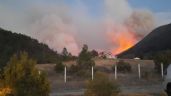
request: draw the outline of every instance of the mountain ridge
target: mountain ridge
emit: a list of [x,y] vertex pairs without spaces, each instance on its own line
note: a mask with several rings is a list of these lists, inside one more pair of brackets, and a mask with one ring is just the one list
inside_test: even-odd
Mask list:
[[4,67],[9,60],[12,55],[14,54],[21,53],[19,52],[23,51],[27,52],[30,57],[36,60],[37,60],[38,63],[55,63],[59,58],[59,54],[53,50],[49,48],[46,44],[41,43],[37,42],[39,41],[23,34],[19,33],[14,33],[10,31],[5,30],[1,28],[0,29],[0,68]]
[[161,51],[166,50],[170,50],[171,48],[171,24],[166,24],[168,25],[164,25],[159,27],[155,29],[140,41],[132,47],[125,51],[117,55],[120,58],[129,58],[142,57],[147,54],[151,53],[151,54]]

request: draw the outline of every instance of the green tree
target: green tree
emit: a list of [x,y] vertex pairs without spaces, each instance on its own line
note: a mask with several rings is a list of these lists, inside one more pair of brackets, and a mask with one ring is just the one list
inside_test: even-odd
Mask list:
[[69,52],[68,54],[67,48],[64,47],[62,53],[63,56],[68,56]]
[[69,59],[68,56],[69,58],[69,52],[68,54],[67,48],[64,47],[62,53],[62,57],[63,61],[65,61]]
[[73,74],[80,77],[81,78],[87,78],[91,76],[91,67],[96,65],[95,64],[95,63],[92,57],[91,52],[88,51],[88,46],[86,45],[84,45],[81,52],[80,53],[77,60],[77,64],[76,65],[72,65],[69,70],[71,74]]
[[95,75],[94,80],[89,80],[86,86],[86,90],[84,94],[86,96],[117,96],[120,91],[119,87],[116,82],[114,82],[110,81],[108,75],[100,72],[97,72]]
[[162,71],[161,70],[161,63],[165,64],[164,65],[164,70],[169,66],[167,65],[171,64],[171,51],[169,50],[165,50],[167,51],[163,51],[156,53],[158,54],[153,55],[153,56],[152,60],[153,59],[155,63],[155,68],[157,71],[158,72]]
[[92,60],[92,55],[91,54],[88,50],[88,46],[87,45],[83,45],[82,51],[80,53],[78,57],[78,59],[77,63],[80,68],[85,69],[90,69],[93,65],[94,67],[95,63],[93,59]]
[[91,53],[92,57],[98,57],[99,54],[98,53],[96,50],[92,50]]
[[36,65],[36,61],[29,58],[26,52],[22,52],[24,53],[20,53],[17,57],[17,55],[12,56],[10,60],[4,70],[4,80],[5,86],[9,86],[10,87],[12,91],[11,94],[13,94],[13,96],[49,96],[49,95],[50,90],[49,83],[46,78],[44,73],[39,71],[35,66]]

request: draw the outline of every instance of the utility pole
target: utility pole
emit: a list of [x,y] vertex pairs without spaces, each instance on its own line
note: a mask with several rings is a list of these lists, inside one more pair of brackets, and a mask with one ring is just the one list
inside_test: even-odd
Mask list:
[[141,77],[141,67],[139,63],[138,65],[138,70],[139,80]]

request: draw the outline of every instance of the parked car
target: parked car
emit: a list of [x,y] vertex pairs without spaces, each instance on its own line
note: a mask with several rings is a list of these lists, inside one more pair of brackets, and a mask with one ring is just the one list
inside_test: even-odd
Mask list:
[[167,67],[167,70],[163,73],[165,73],[164,76],[164,80],[163,85],[165,92],[169,95],[167,96],[171,96],[171,64]]

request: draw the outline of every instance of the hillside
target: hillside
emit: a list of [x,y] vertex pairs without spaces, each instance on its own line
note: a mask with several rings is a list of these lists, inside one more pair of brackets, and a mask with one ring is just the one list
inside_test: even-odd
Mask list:
[[14,54],[16,54],[22,51],[26,51],[29,55],[32,58],[36,59],[38,63],[53,63],[57,60],[59,59],[59,55],[55,51],[51,50],[48,46],[42,43],[39,43],[37,40],[33,39],[30,37],[20,34],[15,33],[8,31],[5,30],[0,28],[0,68],[2,68],[6,64],[10,57]]
[[169,24],[167,25],[161,26],[155,29],[143,39],[135,45],[129,49],[118,55],[118,57],[123,58],[127,58],[142,57],[149,54],[153,54],[160,51],[169,50],[171,49],[171,24]]

